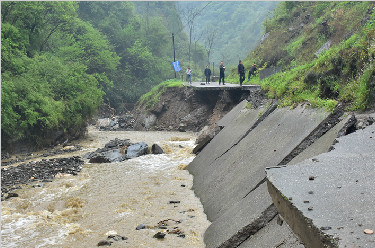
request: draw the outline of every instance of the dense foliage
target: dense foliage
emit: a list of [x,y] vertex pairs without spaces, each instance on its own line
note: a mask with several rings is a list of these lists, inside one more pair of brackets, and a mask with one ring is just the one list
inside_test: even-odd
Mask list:
[[[135,102],[143,94],[147,92],[155,85],[174,75],[171,65],[171,47],[170,32],[165,20],[157,16],[147,16],[147,22],[143,22],[143,17],[135,13],[134,2],[24,2],[2,2],[1,48],[2,104],[2,145],[21,140],[27,140],[40,144],[51,141],[57,135],[80,133],[103,100],[120,110],[124,103]],[[175,6],[170,4],[163,10],[167,12]],[[177,14],[175,22],[180,22]],[[186,35],[179,35],[186,40]]]
[[[247,69],[255,62],[260,69],[272,66],[280,66],[283,71],[260,82],[259,77],[254,78],[249,82],[260,84],[268,93],[269,97],[278,98],[283,105],[292,105],[299,102],[307,101],[314,106],[332,109],[339,101],[348,104],[348,110],[364,110],[372,106],[374,102],[375,72],[374,66],[375,52],[375,11],[373,2],[281,2],[275,10],[273,17],[267,20],[264,25],[267,38],[249,55],[244,64]],[[325,44],[328,48],[318,53],[316,52]],[[232,70],[232,79],[237,81],[235,70]]]
[[[89,24],[78,19],[76,14],[77,4],[72,2],[2,2],[1,48],[2,80],[1,87],[2,113],[2,143],[25,139],[32,140],[37,143],[42,143],[43,138],[49,138],[51,132],[59,130],[71,132],[78,132],[82,128],[101,102],[103,91],[98,87],[100,83],[106,84],[109,80],[103,80],[106,71],[114,70],[119,59],[109,48],[107,40]],[[100,72],[97,68],[101,68]]]
[[133,2],[80,2],[78,14],[80,18],[90,23],[104,34],[108,38],[113,49],[120,58],[120,63],[115,73],[109,74],[108,76],[115,86],[105,90],[107,93],[106,99],[110,102],[112,106],[119,109],[123,103],[135,102],[143,94],[152,88],[152,86],[161,82],[170,76],[171,68],[169,32],[160,19],[156,17],[150,17],[147,22],[144,22],[142,17],[135,14]]

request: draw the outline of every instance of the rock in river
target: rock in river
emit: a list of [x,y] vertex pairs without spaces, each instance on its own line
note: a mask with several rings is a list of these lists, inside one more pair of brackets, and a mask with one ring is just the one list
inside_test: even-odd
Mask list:
[[143,155],[148,153],[148,145],[144,142],[137,143],[135,144],[131,144],[128,139],[123,140],[115,139],[106,144],[104,148],[98,149],[94,152],[88,153],[84,157],[88,159],[90,163],[103,163],[120,162],[125,160]]
[[164,152],[162,148],[158,145],[157,144],[153,144],[151,148],[152,154],[163,154]]
[[145,225],[143,224],[141,224],[137,226],[136,229],[137,230],[145,229]]
[[126,158],[132,158],[147,154],[148,152],[148,146],[145,142],[142,142],[138,143],[131,145],[127,147]]
[[126,160],[126,155],[122,153],[121,154],[121,149],[112,149],[114,150],[110,150],[103,152],[97,153],[90,158],[89,162],[92,163],[103,163],[120,162]]
[[[76,175],[82,169],[82,165],[84,161],[79,157],[73,156],[75,157],[63,158],[43,159],[42,161],[23,163],[17,166],[11,166],[7,168],[1,168],[1,195],[5,197],[5,194],[10,192],[18,188],[22,184],[27,184],[31,183],[35,181],[47,182],[51,182],[57,174],[69,174]],[[16,197],[17,193],[13,193],[6,195],[9,197]]]
[[157,233],[152,237],[159,239],[163,239],[166,235],[166,233],[159,232]]
[[102,240],[98,242],[97,246],[111,246],[112,242],[106,240]]
[[123,152],[124,148],[125,148],[131,144],[129,140],[130,139],[121,140],[116,138],[115,140],[112,140],[107,143],[104,148],[97,149],[95,152],[88,153],[83,157],[88,158],[90,163],[101,163],[120,162],[126,160],[125,152]]

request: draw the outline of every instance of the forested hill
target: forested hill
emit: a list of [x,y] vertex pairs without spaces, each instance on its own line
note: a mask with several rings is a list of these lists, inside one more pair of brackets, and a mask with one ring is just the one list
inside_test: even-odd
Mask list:
[[[2,129],[2,148],[8,144],[27,140],[33,143],[46,144],[83,133],[87,122],[93,115],[103,101],[109,104],[120,112],[127,109],[154,86],[175,76],[171,63],[173,59],[172,34],[174,34],[176,59],[180,61],[183,70],[177,75],[182,77],[188,65],[192,68],[194,80],[200,78],[208,58],[203,35],[199,40],[197,35],[210,26],[218,17],[214,15],[219,9],[221,20],[221,29],[211,29],[217,33],[211,52],[212,59],[219,60],[215,55],[215,51],[224,50],[228,56],[241,54],[249,50],[259,37],[262,18],[275,3],[260,3],[263,7],[250,3],[224,3],[204,2],[187,4],[200,8],[199,4],[211,5],[195,19],[193,32],[185,33],[186,29],[192,22],[186,20],[186,15],[181,17],[177,4],[183,5],[183,2],[142,2],[116,1],[81,1],[77,2],[63,1],[3,1],[1,5],[1,59]],[[233,48],[220,48],[224,43]]]
[[185,1],[169,2],[161,1],[147,2],[134,2],[138,14],[142,15],[147,23],[149,17],[161,17],[170,32],[175,34],[176,51],[177,59],[180,60],[185,68],[188,64],[188,58],[190,38],[190,27],[191,29],[191,63],[199,66],[193,69],[199,70],[209,62],[214,62],[218,65],[221,60],[224,60],[227,65],[236,65],[239,58],[242,58],[257,45],[261,37],[263,28],[263,22],[278,3],[273,1],[264,2],[256,1],[238,2],[234,1],[230,2],[217,2],[199,1],[189,2]]
[[[278,66],[283,71],[263,80],[259,80],[259,76],[252,78],[249,83],[260,84],[270,98],[277,98],[282,105],[292,105],[299,102],[307,102],[313,106],[322,107],[332,109],[339,103],[345,104],[347,110],[362,110],[374,109],[375,91],[375,2],[353,2],[320,1],[316,2],[282,2],[278,4],[271,17],[264,22],[265,32],[262,41],[245,59],[244,64],[247,71],[255,62],[260,70],[272,66]],[[232,69],[232,78],[237,81],[237,69]]]
[[104,100],[119,109],[123,109],[126,103],[137,101],[140,96],[151,89],[155,85],[174,76],[171,66],[171,47],[170,32],[161,18],[149,16],[146,23],[141,15],[137,15],[133,2],[100,2],[36,1],[28,2],[24,1],[12,2],[1,2],[1,96],[2,103],[1,120],[2,148],[17,141],[29,141],[33,143],[46,144],[58,139],[66,139],[66,135],[75,136],[83,132],[87,122]]
[[249,51],[251,51],[258,43],[261,37],[263,29],[263,22],[278,3],[274,1],[234,1],[228,2],[224,1],[216,2],[206,2],[196,1],[192,2],[180,1],[178,4],[178,9],[182,20],[187,23],[190,19],[192,23],[185,26],[187,34],[191,25],[192,27],[192,40],[202,43],[207,49],[210,44],[208,40],[213,36],[214,38],[210,58],[210,62],[214,62],[218,65],[220,61],[224,61],[228,65],[237,65],[239,59],[243,59]]
[[[128,105],[134,103],[154,86],[168,79],[175,78],[171,64],[173,60],[172,33],[174,33],[176,58],[181,63],[183,76],[188,64],[193,70],[193,79],[201,79],[204,66],[208,62],[224,60],[227,65],[231,63],[235,66],[238,59],[250,53],[244,62],[246,69],[255,61],[260,67],[280,66],[284,72],[261,82],[257,76],[249,82],[261,84],[271,97],[279,98],[285,105],[307,100],[315,106],[333,107],[340,101],[350,104],[351,109],[366,110],[373,103],[374,85],[374,2],[181,2],[71,1],[2,1],[1,6],[1,124],[2,149],[11,143],[25,141],[45,145],[83,133],[88,122],[103,101],[120,111],[126,110]],[[315,52],[323,45],[329,49],[319,55]],[[262,33],[265,38],[259,43]],[[275,12],[267,14],[276,7]]]
[[[161,21],[167,29],[166,37],[169,50],[169,62],[173,61],[174,57],[173,55],[175,52],[175,57],[180,63],[182,70],[178,76],[180,79],[181,73],[183,76],[188,65],[196,72],[200,72],[204,67],[206,58],[206,54],[202,43],[195,44],[194,49],[191,49],[190,58],[190,64],[189,61],[189,37],[184,28],[185,26],[180,17],[177,7],[176,2],[168,1],[135,1],[134,4],[136,13],[138,13],[146,24],[150,22],[150,19],[157,19]],[[172,38],[172,34],[174,34],[174,40],[175,48],[173,52]],[[174,77],[174,71],[170,70],[173,75],[170,78]]]

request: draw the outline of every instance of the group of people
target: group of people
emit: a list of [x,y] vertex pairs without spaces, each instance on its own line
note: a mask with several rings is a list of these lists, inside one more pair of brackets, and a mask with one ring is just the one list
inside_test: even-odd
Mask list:
[[[223,85],[225,85],[224,81],[224,77],[225,65],[224,67],[223,62],[221,62],[220,64],[219,71],[220,69],[219,85],[221,84],[221,79],[223,83]],[[204,72],[206,79],[206,84],[210,84],[211,70],[210,70],[208,65],[207,65],[205,70]]]
[[[238,73],[240,77],[240,86],[242,86],[242,84],[245,79],[245,68],[241,60],[239,60],[238,71]],[[225,76],[225,65],[224,67],[222,60],[219,67],[220,74],[219,79],[219,86],[221,83],[222,82],[224,86],[225,84],[224,80]],[[207,65],[204,72],[206,79],[206,84],[210,84],[211,72],[208,65]],[[255,71],[257,70],[256,66],[255,62],[249,70],[248,81],[250,80],[251,75],[255,75]],[[186,71],[186,81],[190,83],[191,85],[191,70],[189,66]]]
[[[244,65],[243,65],[241,60],[239,60],[238,70],[238,74],[240,77],[240,86],[242,86],[242,84],[245,79],[245,69]],[[251,75],[254,75],[255,77],[255,71],[257,70],[256,65],[255,63],[254,63],[249,70],[248,81],[250,80]]]

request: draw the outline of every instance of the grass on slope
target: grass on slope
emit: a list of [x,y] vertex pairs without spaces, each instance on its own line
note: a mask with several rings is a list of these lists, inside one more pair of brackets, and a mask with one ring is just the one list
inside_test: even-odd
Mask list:
[[[365,110],[371,107],[374,102],[375,82],[375,11],[374,6],[367,2],[356,3],[352,2],[308,2],[304,3],[296,2],[288,3],[284,2],[276,11],[275,17],[266,23],[266,31],[270,33],[266,41],[258,46],[243,63],[247,70],[253,62],[260,64],[260,69],[275,65],[283,67],[283,72],[276,74],[261,81],[258,76],[252,78],[248,83],[261,85],[269,97],[279,99],[282,106],[291,106],[300,102],[309,102],[311,106],[333,110],[339,101],[347,104],[349,110]],[[317,56],[313,53],[329,39],[332,43],[329,49]],[[229,77],[233,82],[239,82],[236,67]],[[321,24],[328,19],[328,30]],[[354,22],[358,26],[345,25],[349,22]],[[299,24],[307,18],[303,27]],[[329,9],[323,9],[329,5]]]
[[141,105],[145,104],[146,109],[148,109],[152,108],[155,104],[159,102],[159,99],[161,95],[165,92],[167,88],[172,87],[183,87],[183,82],[180,80],[175,79],[171,79],[163,82],[158,85],[154,87],[147,93],[141,96],[139,101]]

